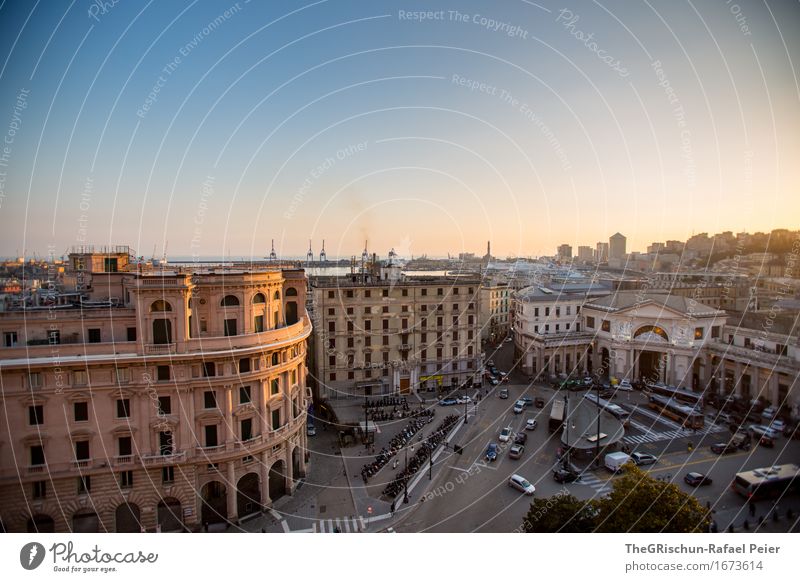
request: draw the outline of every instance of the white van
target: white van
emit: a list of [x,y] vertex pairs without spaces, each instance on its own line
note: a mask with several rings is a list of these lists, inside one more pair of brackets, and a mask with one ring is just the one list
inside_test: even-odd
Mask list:
[[631,456],[622,452],[607,453],[604,459],[604,466],[610,471],[614,473],[621,471],[624,464],[631,460]]

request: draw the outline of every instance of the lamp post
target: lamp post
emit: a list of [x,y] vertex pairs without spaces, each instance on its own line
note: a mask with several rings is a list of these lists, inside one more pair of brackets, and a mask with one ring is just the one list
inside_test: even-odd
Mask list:
[[[408,482],[409,478],[408,473],[408,452],[409,448],[407,445],[405,448],[405,464],[404,487],[404,493],[403,504],[409,504],[408,489]],[[413,444],[410,447],[413,452]]]
[[465,426],[468,422],[468,390],[466,382],[464,385],[465,392],[464,393],[465,398],[464,399],[465,410],[464,419]]
[[365,445],[365,449],[369,449],[369,431],[368,408],[368,401],[365,387],[364,399],[365,417],[364,439]]
[[600,421],[601,407],[599,406],[600,394],[600,386],[598,382],[597,391],[597,423],[596,446],[596,454],[595,463],[598,464],[600,463]]
[[569,416],[569,405],[568,396],[565,392],[564,399],[564,408],[565,412],[564,415],[565,437],[565,444],[566,448],[563,463],[563,467],[565,470],[569,470],[570,441],[569,440],[569,425],[570,421]]
[[431,455],[429,458],[429,481],[432,480],[432,476],[433,460],[432,455],[433,457],[433,451],[431,451]]

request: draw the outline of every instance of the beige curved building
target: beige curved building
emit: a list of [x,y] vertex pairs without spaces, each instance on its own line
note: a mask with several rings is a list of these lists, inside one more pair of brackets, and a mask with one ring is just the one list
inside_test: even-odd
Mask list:
[[69,273],[74,274],[78,293],[93,299],[82,306],[67,305],[63,293],[52,293],[42,305],[0,313],[0,386],[2,390],[0,425],[0,519],[6,531],[120,531],[201,529],[205,524],[232,522],[267,507],[279,496],[290,493],[306,469],[306,411],[311,398],[306,388],[306,342],[312,328],[305,311],[306,281],[303,270],[176,270],[164,272],[115,271],[123,265],[105,265],[104,272],[92,272],[85,262],[71,262]]

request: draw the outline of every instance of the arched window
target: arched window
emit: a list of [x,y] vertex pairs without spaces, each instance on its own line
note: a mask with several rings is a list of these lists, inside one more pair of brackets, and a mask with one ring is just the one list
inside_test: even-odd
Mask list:
[[220,305],[223,307],[238,306],[240,304],[239,300],[236,296],[232,295],[226,295],[222,300]]
[[261,293],[256,293],[253,298],[252,303],[257,304],[262,304],[266,302],[265,294]]
[[297,289],[293,287],[291,287],[287,289],[286,290],[285,296],[289,297],[290,296],[297,296],[298,294]]
[[150,312],[167,312],[172,311],[172,306],[167,301],[161,300],[156,300],[151,304],[150,308]]
[[280,300],[281,297],[280,292],[281,291],[276,290],[273,298],[276,300]]

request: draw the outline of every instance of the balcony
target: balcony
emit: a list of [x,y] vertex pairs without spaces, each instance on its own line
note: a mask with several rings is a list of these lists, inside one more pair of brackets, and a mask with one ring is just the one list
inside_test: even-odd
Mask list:
[[125,465],[133,463],[135,458],[133,455],[122,455],[111,458],[111,463],[115,466],[121,465]]
[[179,452],[166,455],[151,455],[139,457],[143,465],[148,466],[166,465],[178,463],[184,461],[187,453],[184,451]]
[[149,355],[157,355],[174,354],[176,350],[176,343],[171,343],[167,344],[145,344],[145,353]]
[[43,473],[46,466],[47,465],[30,465],[32,466],[28,466],[27,471],[28,473],[33,474]]
[[92,465],[92,459],[82,459],[80,460],[75,460],[71,461],[71,467],[74,469],[81,469],[90,468]]

